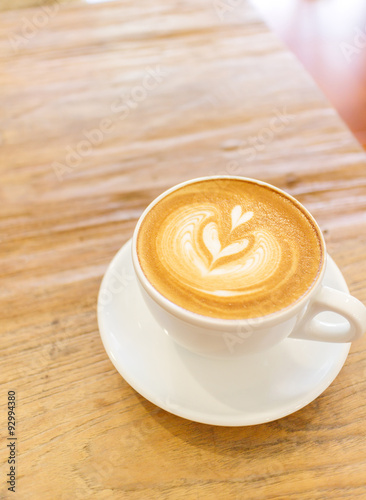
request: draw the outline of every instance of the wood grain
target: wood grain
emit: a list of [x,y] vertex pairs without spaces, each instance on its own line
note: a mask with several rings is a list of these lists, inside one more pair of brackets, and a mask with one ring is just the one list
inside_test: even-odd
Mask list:
[[[15,10],[29,8],[38,8],[38,12],[34,11],[31,16],[31,18],[35,13],[37,17],[42,11],[47,12],[47,7],[57,6],[61,7],[72,4],[70,3],[79,1],[77,0],[2,0],[0,6],[0,11]],[[25,17],[29,19],[29,12],[24,13],[21,11],[17,14],[20,21],[22,20],[22,16],[25,14]]]
[[[340,375],[323,395],[301,411],[273,423],[245,428],[223,428],[186,421],[155,407],[130,388],[113,367],[102,346],[96,322],[97,294],[103,274],[116,251],[130,238],[137,219],[148,203],[165,189],[185,179],[216,173],[230,173],[260,178],[289,191],[308,207],[323,228],[330,252],[342,270],[353,294],[366,303],[366,191],[365,154],[293,56],[281,45],[247,3],[220,17],[212,1],[175,2],[144,0],[137,3],[127,0],[100,4],[68,3],[34,31],[23,31],[21,20],[24,15],[33,25],[40,8],[2,11],[0,32],[1,160],[0,208],[1,316],[0,328],[1,436],[6,437],[6,391],[17,390],[18,477],[16,498],[25,499],[227,499],[365,499],[366,369],[365,339],[355,344]],[[6,490],[6,443],[2,438],[0,453],[0,498],[14,498]],[[94,129],[93,144],[85,142]],[[282,122],[274,119],[282,112]]]

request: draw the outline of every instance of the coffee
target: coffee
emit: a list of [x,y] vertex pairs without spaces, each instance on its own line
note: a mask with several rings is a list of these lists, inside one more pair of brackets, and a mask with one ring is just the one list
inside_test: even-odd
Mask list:
[[241,319],[262,317],[286,308],[293,304],[306,294],[318,277],[324,260],[322,239],[316,225],[301,205],[275,188],[246,179],[228,178],[212,178],[187,184],[169,193],[152,206],[143,219],[137,237],[137,254],[141,268],[147,279],[159,293],[182,308],[204,316],[226,319]]

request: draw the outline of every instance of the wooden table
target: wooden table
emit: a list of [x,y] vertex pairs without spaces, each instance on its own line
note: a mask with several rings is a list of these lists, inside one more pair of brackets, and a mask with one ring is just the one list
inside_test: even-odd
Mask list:
[[[128,240],[144,207],[166,188],[190,178],[217,173],[232,173],[260,178],[289,191],[308,207],[322,225],[329,251],[342,270],[352,293],[366,303],[366,189],[365,154],[293,56],[281,45],[248,4],[197,0],[174,2],[163,0],[119,1],[95,4],[64,1],[45,8],[23,0],[18,11],[15,2],[5,2],[0,16],[1,182],[0,188],[1,316],[1,400],[0,499],[223,499],[365,499],[366,437],[366,339],[355,343],[341,373],[323,395],[302,410],[280,420],[258,426],[235,428],[210,426],[188,421],[159,409],[136,393],[115,370],[101,343],[96,318],[97,295],[102,276],[115,253]],[[7,491],[7,392],[16,391],[17,480],[15,496]]]

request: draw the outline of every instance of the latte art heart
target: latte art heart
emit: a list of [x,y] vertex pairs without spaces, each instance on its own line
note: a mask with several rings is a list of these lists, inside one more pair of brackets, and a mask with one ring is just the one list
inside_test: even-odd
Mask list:
[[269,314],[294,302],[304,293],[315,279],[320,267],[321,247],[316,231],[311,222],[296,204],[276,192],[258,184],[237,180],[224,179],[190,184],[169,194],[153,207],[141,225],[138,241],[138,254],[143,271],[152,283],[166,298],[187,309],[199,314],[224,318],[243,318]]
[[[243,239],[230,244],[222,249],[221,246],[218,228],[216,222],[210,222],[205,227],[203,231],[203,239],[206,246],[209,250],[215,260],[221,257],[235,254],[246,248],[249,242],[246,238]],[[231,215],[232,221],[232,231],[237,227],[251,219],[254,215],[253,212],[248,212],[241,216],[242,208],[238,205],[233,208]]]
[[[260,290],[265,282],[275,273],[281,261],[281,249],[274,235],[269,232],[242,228],[246,236],[237,238],[233,236],[234,229],[250,220],[254,216],[252,212],[241,220],[237,219],[231,230],[224,233],[229,224],[218,225],[223,216],[215,205],[202,203],[174,213],[167,219],[164,233],[159,238],[157,248],[159,259],[165,263],[167,271],[187,287],[203,293],[219,296],[238,296]],[[241,206],[236,206],[234,210]]]

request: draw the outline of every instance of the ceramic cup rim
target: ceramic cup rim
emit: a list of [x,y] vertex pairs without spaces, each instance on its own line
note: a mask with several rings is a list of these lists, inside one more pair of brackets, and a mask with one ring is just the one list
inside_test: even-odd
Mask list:
[[[180,183],[164,191],[148,205],[141,215],[135,228],[132,239],[132,258],[134,269],[140,284],[150,297],[167,312],[175,317],[194,325],[213,330],[237,331],[240,326],[244,327],[249,325],[252,327],[263,328],[276,324],[282,323],[295,315],[306,306],[321,285],[325,273],[327,253],[324,237],[317,222],[308,210],[296,199],[291,195],[281,189],[266,182],[256,179],[247,177],[226,175],[215,175],[195,178]],[[318,235],[321,247],[322,254],[318,274],[313,283],[301,297],[287,307],[264,316],[251,318],[239,319],[227,319],[205,316],[188,310],[174,303],[162,295],[150,282],[145,275],[140,264],[137,252],[137,238],[143,220],[153,207],[161,200],[171,193],[187,185],[215,179],[223,179],[244,181],[267,187],[279,193],[289,199],[305,213],[314,226]]]

